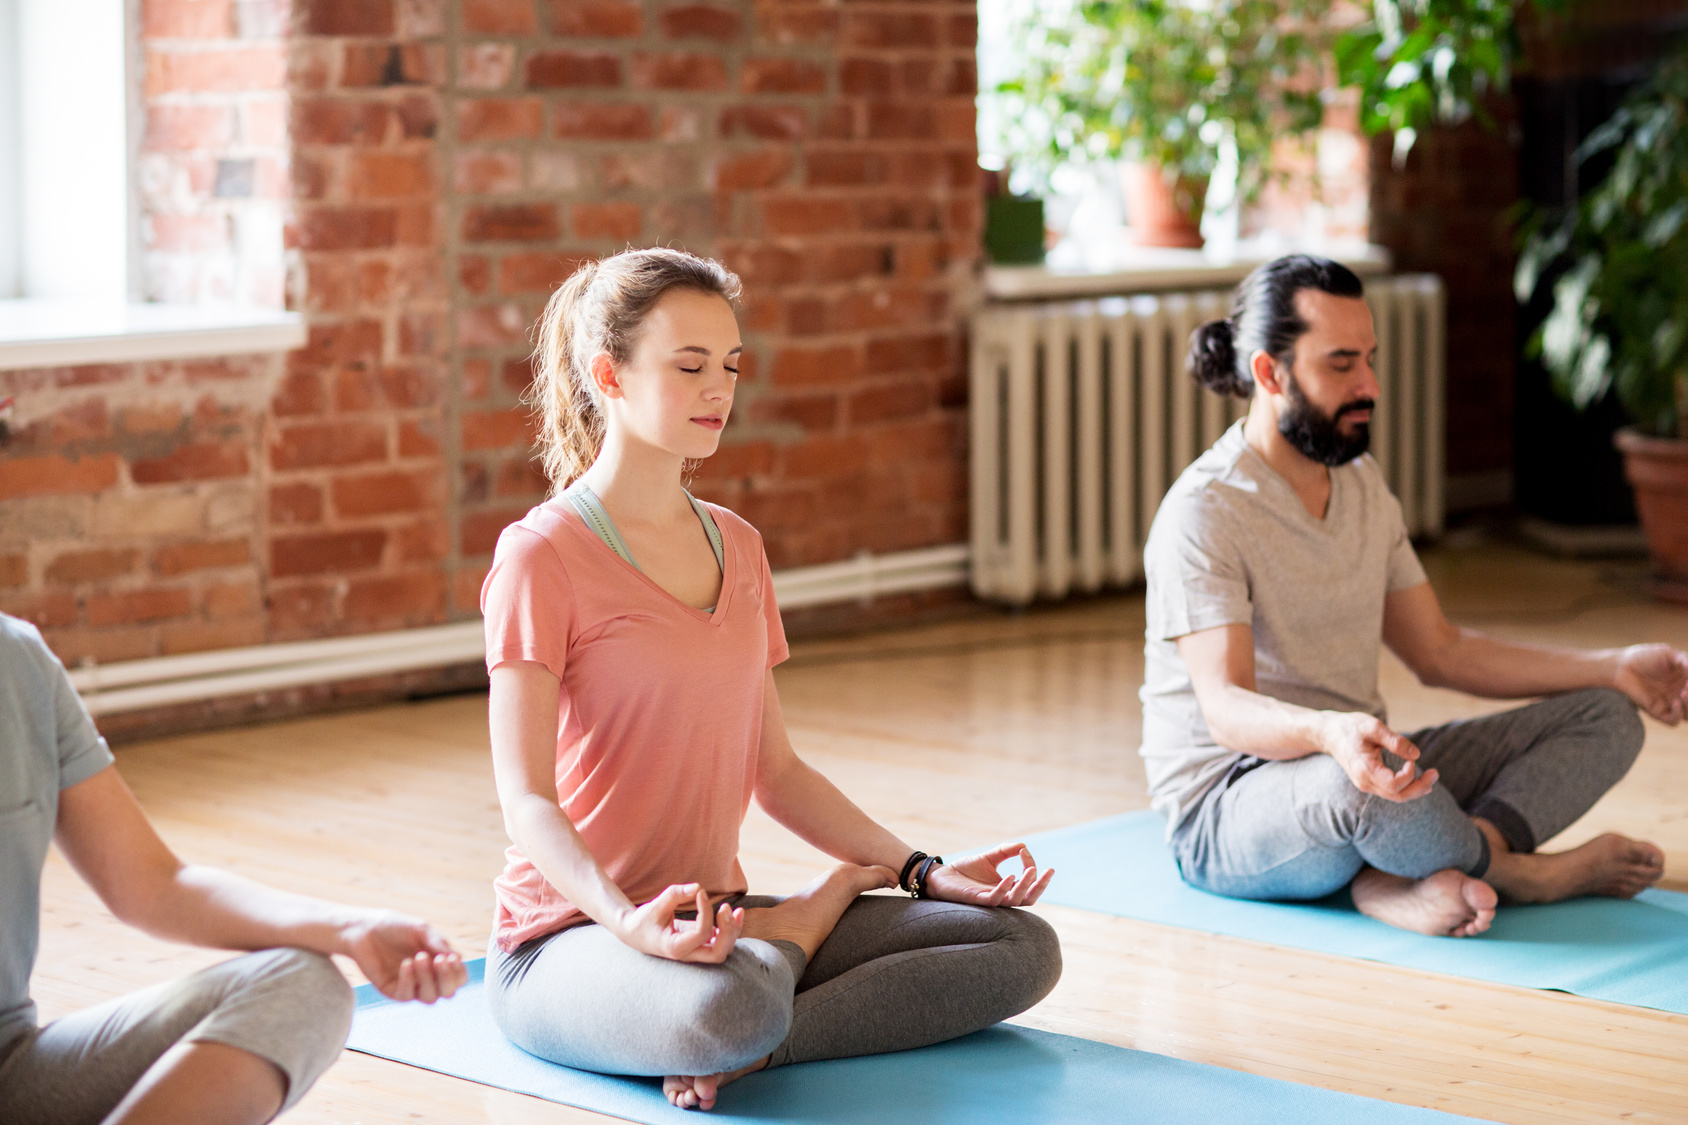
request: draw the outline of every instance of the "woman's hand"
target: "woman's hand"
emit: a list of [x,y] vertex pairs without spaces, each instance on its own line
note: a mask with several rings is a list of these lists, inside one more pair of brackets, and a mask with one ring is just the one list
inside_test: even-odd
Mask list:
[[[717,911],[712,911],[707,894],[698,883],[669,886],[652,901],[626,912],[615,931],[623,943],[644,953],[676,961],[710,964],[721,964],[731,952],[743,928],[744,911],[723,903]],[[698,913],[694,923],[675,919],[675,911],[688,904],[693,905]]]
[[[1022,843],[1005,843],[982,853],[947,862],[929,871],[926,882],[926,896],[933,899],[984,906],[1021,907],[1035,903],[1051,880],[1055,870],[1049,869],[1040,876],[1030,851]],[[1019,858],[1025,868],[1017,875],[999,876],[998,866],[1014,855]]]
[[390,912],[370,912],[350,924],[345,931],[343,952],[354,959],[362,973],[385,995],[397,1001],[417,1000],[428,1004],[451,996],[467,981],[467,972],[460,957],[441,934],[426,922]]

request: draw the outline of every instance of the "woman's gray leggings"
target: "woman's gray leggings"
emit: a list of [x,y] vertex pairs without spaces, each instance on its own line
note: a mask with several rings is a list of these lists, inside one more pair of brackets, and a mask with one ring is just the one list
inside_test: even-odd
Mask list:
[[[869,894],[853,902],[810,963],[793,943],[741,938],[724,964],[708,965],[671,961],[632,950],[599,925],[587,923],[531,940],[509,954],[489,947],[485,987],[494,1019],[509,1039],[533,1055],[576,1068],[623,1075],[700,1075],[735,1070],[770,1055],[770,1065],[915,1049],[976,1031],[1024,1011],[1048,994],[1062,972],[1058,939],[1046,922],[1029,912]],[[773,906],[778,899],[746,896],[737,905],[750,908]]]
[[1518,709],[1407,733],[1420,752],[1419,768],[1437,768],[1439,779],[1429,794],[1412,801],[1394,802],[1358,791],[1335,761],[1324,754],[1274,762],[1245,757],[1205,795],[1194,813],[1174,832],[1172,847],[1184,879],[1203,890],[1246,899],[1316,900],[1346,886],[1364,866],[1417,879],[1451,867],[1480,878],[1489,866],[1489,845],[1471,818],[1480,816],[1494,825],[1513,851],[1529,852],[1570,825],[1625,775],[1642,747],[1645,731],[1633,702],[1610,689],[1588,689],[1556,695]]

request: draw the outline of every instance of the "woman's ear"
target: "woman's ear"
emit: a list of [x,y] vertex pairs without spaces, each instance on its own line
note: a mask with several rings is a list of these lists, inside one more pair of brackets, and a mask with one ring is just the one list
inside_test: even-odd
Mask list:
[[591,359],[590,373],[596,387],[605,398],[621,398],[623,393],[613,360],[607,352],[600,352]]
[[1255,385],[1269,394],[1283,393],[1283,386],[1277,362],[1263,350],[1255,350],[1250,357],[1250,369]]

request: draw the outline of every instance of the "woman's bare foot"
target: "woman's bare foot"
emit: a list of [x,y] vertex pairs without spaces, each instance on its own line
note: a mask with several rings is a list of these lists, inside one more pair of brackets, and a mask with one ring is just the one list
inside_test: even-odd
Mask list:
[[1629,898],[1657,882],[1664,872],[1664,855],[1657,846],[1613,833],[1604,834],[1564,853],[1513,854],[1496,828],[1480,818],[1472,818],[1491,843],[1491,862],[1485,877],[1507,900],[1522,903],[1549,903],[1590,894]]
[[867,891],[896,885],[897,874],[881,866],[864,867],[852,864],[839,864],[804,888],[771,907],[745,909],[742,936],[767,940],[783,940],[799,945],[807,959],[812,959],[845,910],[855,898]]
[[1498,899],[1495,889],[1483,881],[1451,868],[1419,880],[1388,874],[1368,866],[1355,878],[1350,889],[1358,911],[1394,927],[1434,936],[1471,937],[1488,929],[1493,920]]
[[670,1076],[664,1079],[663,1090],[670,1103],[680,1108],[708,1110],[714,1106],[720,1088],[748,1074],[764,1068],[770,1060],[768,1055],[753,1064],[735,1071],[699,1076]]

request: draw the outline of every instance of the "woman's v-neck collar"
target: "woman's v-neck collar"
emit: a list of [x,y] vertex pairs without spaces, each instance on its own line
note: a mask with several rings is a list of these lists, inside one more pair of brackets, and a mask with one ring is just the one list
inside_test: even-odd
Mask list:
[[575,534],[589,541],[589,549],[604,553],[611,562],[664,600],[700,621],[719,627],[724,620],[731,601],[736,572],[736,553],[723,532],[722,586],[712,613],[693,606],[678,598],[620,555],[586,524],[574,506],[559,495],[546,501],[545,506],[561,517],[573,530]]

